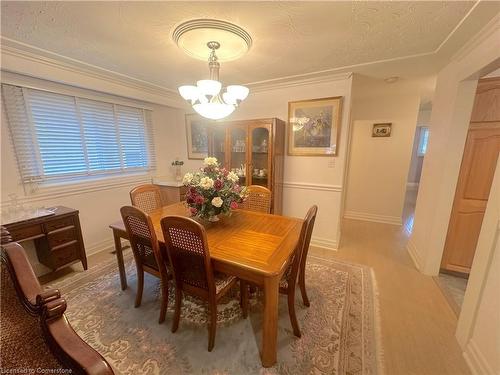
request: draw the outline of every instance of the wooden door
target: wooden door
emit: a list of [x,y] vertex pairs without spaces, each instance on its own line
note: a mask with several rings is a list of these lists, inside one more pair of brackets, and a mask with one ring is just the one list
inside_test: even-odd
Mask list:
[[479,80],[469,131],[466,142],[453,205],[441,266],[443,270],[469,274],[473,259],[492,182],[500,149],[500,78]]

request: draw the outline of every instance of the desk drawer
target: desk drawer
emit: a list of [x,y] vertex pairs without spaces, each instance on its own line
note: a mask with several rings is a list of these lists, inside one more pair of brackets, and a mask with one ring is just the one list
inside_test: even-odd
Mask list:
[[44,224],[46,233],[50,233],[50,232],[66,227],[75,225],[74,224],[74,220],[72,216],[67,216],[69,217],[64,217],[56,220],[52,220],[47,222]]
[[15,229],[9,229],[13,241],[17,241],[39,237],[42,237],[43,235],[42,225],[38,224],[33,225]]
[[73,240],[77,240],[76,230],[74,226],[65,227],[61,229],[48,233],[47,237],[50,248],[53,248]]
[[51,252],[51,257],[52,265],[54,269],[62,266],[67,264],[80,258],[78,242],[73,244],[60,248]]

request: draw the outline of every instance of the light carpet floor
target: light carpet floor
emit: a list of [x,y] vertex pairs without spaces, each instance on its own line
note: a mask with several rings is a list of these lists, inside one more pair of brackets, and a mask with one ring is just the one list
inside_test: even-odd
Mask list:
[[383,375],[382,352],[378,330],[376,289],[371,269],[360,265],[309,257],[306,274],[306,281],[311,307],[303,307],[299,291],[296,300],[296,309],[303,337],[298,338],[293,335],[287,309],[286,296],[280,296],[278,332],[278,363],[268,370],[261,367],[259,351],[262,333],[262,296],[258,292],[251,300],[248,319],[242,319],[237,289],[218,306],[218,321],[215,349],[211,352],[207,352],[206,306],[200,301],[185,296],[178,331],[174,334],[170,332],[174,301],[169,302],[166,322],[159,326],[159,280],[146,274],[142,306],[134,308],[136,280],[134,263],[130,253],[125,257],[129,288],[121,292],[116,262],[108,262],[59,282],[47,286],[60,289],[68,304],[66,315],[76,332],[107,359],[117,374],[317,374]]

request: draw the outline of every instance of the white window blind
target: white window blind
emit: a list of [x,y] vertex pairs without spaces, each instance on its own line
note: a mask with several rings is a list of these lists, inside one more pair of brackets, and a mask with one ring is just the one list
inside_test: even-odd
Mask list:
[[82,178],[111,174],[150,170],[155,168],[155,161],[151,115],[149,110],[89,99],[9,85],[2,85],[2,92],[20,172],[23,181],[28,182]]

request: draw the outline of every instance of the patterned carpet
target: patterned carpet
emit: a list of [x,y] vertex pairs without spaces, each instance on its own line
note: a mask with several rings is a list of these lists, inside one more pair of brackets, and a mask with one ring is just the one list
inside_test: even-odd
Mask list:
[[261,368],[259,352],[261,346],[262,308],[262,296],[258,293],[252,297],[248,319],[242,319],[237,290],[219,305],[218,323],[215,347],[211,353],[207,351],[206,307],[200,302],[185,297],[179,329],[175,334],[170,332],[174,302],[170,303],[166,321],[159,326],[159,280],[146,274],[142,306],[134,309],[135,287],[135,267],[130,252],[125,255],[129,289],[121,291],[116,262],[109,262],[49,286],[59,288],[68,302],[67,316],[75,330],[110,362],[117,374],[322,374],[381,375],[381,350],[377,350],[376,295],[370,267],[309,257],[306,274],[306,280],[312,307],[305,308],[298,292],[296,308],[302,335],[300,339],[294,336],[290,324],[285,296],[280,296],[278,343],[278,362],[272,369]]

